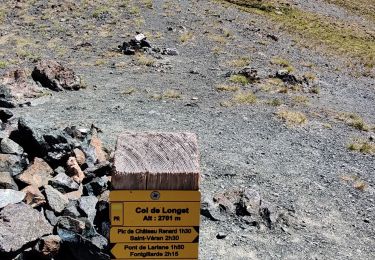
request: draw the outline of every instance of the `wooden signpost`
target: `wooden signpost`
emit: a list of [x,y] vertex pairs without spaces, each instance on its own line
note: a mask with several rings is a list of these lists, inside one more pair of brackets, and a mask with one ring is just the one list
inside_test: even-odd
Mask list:
[[112,185],[114,189],[110,194],[110,201],[111,205],[110,216],[111,222],[110,241],[113,245],[111,252],[114,259],[198,259],[199,243],[200,204],[199,180],[200,178],[199,159],[196,136],[190,133],[124,133],[118,137],[115,154],[112,178]]

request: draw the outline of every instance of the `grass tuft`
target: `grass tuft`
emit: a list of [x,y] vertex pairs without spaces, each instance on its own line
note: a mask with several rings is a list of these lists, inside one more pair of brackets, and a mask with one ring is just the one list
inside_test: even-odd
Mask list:
[[286,109],[282,109],[276,113],[277,116],[289,125],[291,126],[300,125],[305,125],[307,122],[308,121],[306,116],[301,112],[288,110]]
[[250,91],[246,92],[240,92],[233,96],[233,102],[241,104],[252,104],[256,103],[257,99],[253,92]]
[[371,143],[365,140],[364,140],[359,139],[355,140],[349,144],[348,145],[348,149],[352,151],[355,151],[360,152],[364,154],[375,154],[375,144],[373,143]]
[[239,86],[235,85],[229,85],[223,84],[218,86],[215,88],[219,91],[223,91],[234,92],[239,90],[240,89]]
[[229,79],[230,82],[239,84],[243,85],[247,85],[249,82],[249,81],[245,76],[236,74],[235,75],[231,75]]

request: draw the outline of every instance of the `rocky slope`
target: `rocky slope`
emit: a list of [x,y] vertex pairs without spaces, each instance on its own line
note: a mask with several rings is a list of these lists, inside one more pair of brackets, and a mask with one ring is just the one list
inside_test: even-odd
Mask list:
[[[88,88],[77,91],[65,91],[44,95],[30,106],[11,108],[16,117],[24,117],[45,129],[64,128],[68,126],[86,127],[93,123],[102,130],[103,143],[113,149],[116,136],[124,130],[189,131],[198,133],[202,167],[201,191],[203,195],[200,253],[200,259],[374,259],[375,216],[374,209],[375,97],[372,59],[374,22],[368,14],[354,11],[345,5],[332,5],[341,1],[322,1],[321,8],[312,1],[288,1],[296,11],[273,6],[267,12],[254,6],[249,9],[233,3],[242,1],[98,1],[38,1],[31,3],[24,1],[6,1],[1,12],[0,65],[2,73],[18,67],[33,69],[36,61],[47,58],[57,60],[80,75]],[[134,55],[126,55],[118,50],[118,46],[133,39],[137,32],[144,33],[154,50],[139,51]],[[306,15],[308,23],[297,28],[287,14]],[[160,51],[167,48],[177,50],[178,55],[165,55]],[[348,49],[358,50],[359,56],[351,54]],[[310,28],[329,28],[319,32]],[[336,46],[341,40],[344,51]],[[311,19],[318,12],[318,20]],[[249,73],[242,73],[246,66]]]

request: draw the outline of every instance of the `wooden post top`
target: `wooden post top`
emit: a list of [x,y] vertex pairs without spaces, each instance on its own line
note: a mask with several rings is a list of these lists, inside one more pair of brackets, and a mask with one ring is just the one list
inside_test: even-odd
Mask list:
[[196,135],[192,133],[161,133],[145,132],[141,133],[133,132],[125,132],[118,137],[115,151],[112,178],[112,185],[115,190],[199,190],[200,171],[199,166],[199,155]]

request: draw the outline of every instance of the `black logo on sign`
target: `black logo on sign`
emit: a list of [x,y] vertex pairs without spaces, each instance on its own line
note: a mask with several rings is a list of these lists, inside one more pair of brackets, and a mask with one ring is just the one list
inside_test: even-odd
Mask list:
[[152,200],[159,200],[160,196],[160,193],[157,191],[153,191],[150,196]]

